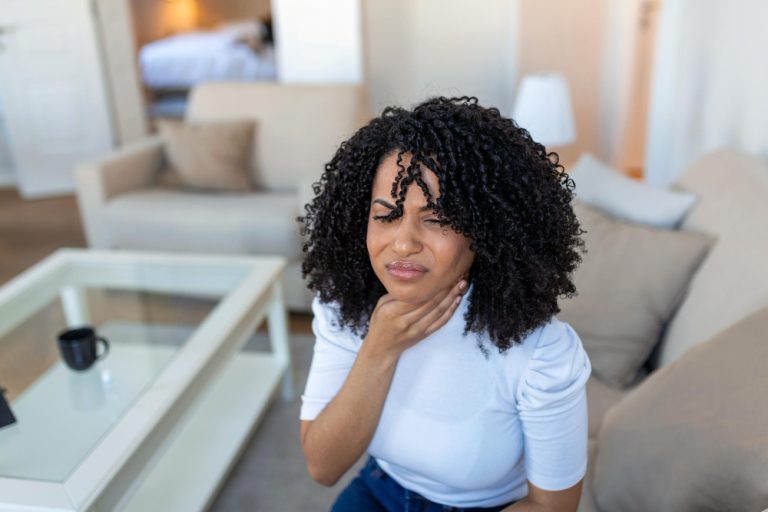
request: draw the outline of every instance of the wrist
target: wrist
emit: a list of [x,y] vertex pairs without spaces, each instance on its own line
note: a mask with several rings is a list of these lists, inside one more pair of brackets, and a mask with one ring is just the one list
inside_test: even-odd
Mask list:
[[394,366],[400,357],[401,351],[388,348],[384,348],[376,346],[369,337],[365,338],[358,354],[358,358],[368,361],[374,362],[376,364],[387,366]]

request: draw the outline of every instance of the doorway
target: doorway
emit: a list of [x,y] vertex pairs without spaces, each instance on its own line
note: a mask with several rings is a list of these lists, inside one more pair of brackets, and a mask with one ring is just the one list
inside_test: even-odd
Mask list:
[[643,178],[650,97],[651,79],[653,67],[653,61],[661,0],[643,0],[639,3],[631,74],[632,78],[623,139],[620,143],[619,165],[628,175],[637,179]]

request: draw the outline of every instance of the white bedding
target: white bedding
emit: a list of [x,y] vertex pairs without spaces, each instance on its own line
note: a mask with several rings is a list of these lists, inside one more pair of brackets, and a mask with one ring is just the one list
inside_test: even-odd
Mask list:
[[190,32],[173,36],[150,43],[141,48],[139,58],[144,84],[151,89],[186,89],[201,81],[214,80],[258,80],[275,78],[274,50],[270,45],[265,45],[262,51],[256,53],[248,46],[241,42],[236,31],[228,30],[206,32]]

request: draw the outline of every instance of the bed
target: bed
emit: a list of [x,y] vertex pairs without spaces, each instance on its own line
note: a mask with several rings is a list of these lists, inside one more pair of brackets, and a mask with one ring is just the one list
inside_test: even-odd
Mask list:
[[139,54],[139,59],[143,81],[146,87],[153,91],[176,90],[187,90],[199,82],[214,80],[272,80],[276,78],[274,51],[265,25],[257,21],[229,22],[214,30],[186,32],[152,42],[142,47]]

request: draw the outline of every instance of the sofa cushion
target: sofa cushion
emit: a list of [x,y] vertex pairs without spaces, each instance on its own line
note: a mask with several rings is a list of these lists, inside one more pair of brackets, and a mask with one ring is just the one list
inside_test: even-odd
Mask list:
[[708,511],[760,511],[768,505],[768,409],[765,398],[768,394],[768,307],[746,318],[722,332],[710,341],[695,346],[675,362],[656,371],[607,413],[598,438],[598,450],[592,489],[600,510],[663,512],[685,510]]
[[272,254],[285,256],[290,261],[300,257],[299,225],[295,220],[299,213],[297,195],[289,193],[211,194],[154,188],[141,190],[118,196],[106,205],[105,214],[114,248],[125,248],[222,253]]
[[265,81],[247,82],[204,82],[192,90],[185,115],[192,122],[232,120],[247,118],[258,122],[252,159],[253,182],[258,187],[273,190],[295,190],[300,181],[306,179],[317,180],[341,143],[352,135],[368,120],[367,101],[364,87],[354,84],[288,84]]
[[673,228],[679,224],[687,212],[696,201],[696,196],[690,192],[670,189],[653,185],[626,177],[617,170],[611,168],[588,153],[583,153],[576,165],[568,171],[576,186],[574,191],[577,199],[604,211],[613,216],[627,221],[645,224],[661,228]]
[[586,388],[588,405],[588,429],[590,438],[596,437],[605,415],[610,408],[621,400],[628,392],[628,390],[611,388],[592,375],[587,382]]
[[700,198],[680,227],[689,231],[705,232],[717,237],[717,241],[691,282],[689,292],[665,332],[660,351],[660,365],[666,364],[676,359],[691,346],[710,338],[723,329],[749,314],[768,305],[768,273],[766,266],[768,251],[768,231],[765,224],[768,214],[768,164],[764,159],[733,151],[717,151],[698,159],[684,174],[678,184],[695,193]]
[[[161,120],[158,125],[160,134],[163,139],[166,158],[171,167],[168,171],[185,186],[193,188],[229,191],[247,191],[252,189],[249,169],[255,125],[254,120],[240,121],[197,123],[188,123],[166,120]],[[166,181],[175,181],[165,176],[160,179]]]
[[579,334],[591,360],[594,373],[609,386],[622,387],[630,384],[658,341],[662,329],[682,297],[692,275],[704,257],[711,242],[708,237],[692,233],[656,229],[644,225],[627,223],[608,216],[582,202],[575,202],[574,210],[582,226],[588,232],[583,235],[587,251],[573,277],[578,293],[575,297],[561,300],[559,317],[570,324]]

